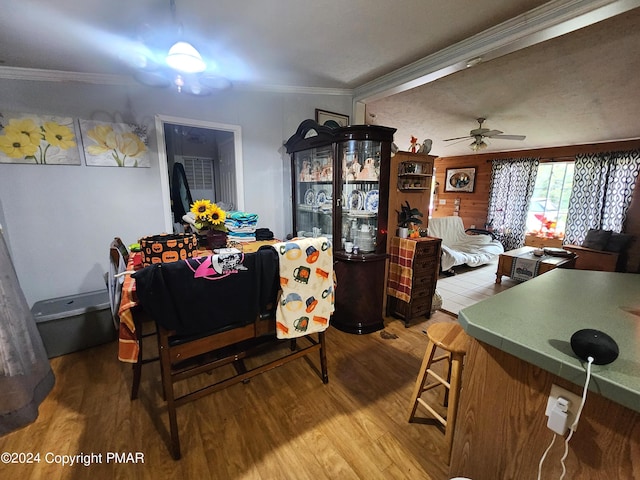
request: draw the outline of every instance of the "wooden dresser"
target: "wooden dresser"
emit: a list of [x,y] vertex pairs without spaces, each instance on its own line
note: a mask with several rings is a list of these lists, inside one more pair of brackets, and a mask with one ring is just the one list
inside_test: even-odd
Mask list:
[[390,245],[390,253],[389,276],[387,287],[387,315],[393,316],[404,319],[406,327],[415,317],[422,316],[430,317],[433,297],[435,292],[439,268],[441,239],[432,237],[423,237],[411,239],[402,239],[398,237],[392,237]]

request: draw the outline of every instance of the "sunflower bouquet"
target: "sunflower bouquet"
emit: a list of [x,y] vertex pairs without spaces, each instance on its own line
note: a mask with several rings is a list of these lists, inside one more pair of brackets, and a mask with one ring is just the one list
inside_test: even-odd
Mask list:
[[203,200],[196,200],[190,207],[190,212],[193,216],[193,226],[199,231],[216,230],[224,232],[228,232],[225,224],[226,216],[226,212],[217,205],[209,200]]

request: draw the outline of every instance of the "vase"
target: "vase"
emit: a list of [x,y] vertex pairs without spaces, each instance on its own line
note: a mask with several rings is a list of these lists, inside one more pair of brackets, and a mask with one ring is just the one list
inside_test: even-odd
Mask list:
[[226,247],[227,241],[227,233],[222,231],[216,230],[209,230],[206,235],[207,245],[211,250]]
[[401,238],[407,238],[408,236],[408,227],[399,227],[398,230],[398,236]]

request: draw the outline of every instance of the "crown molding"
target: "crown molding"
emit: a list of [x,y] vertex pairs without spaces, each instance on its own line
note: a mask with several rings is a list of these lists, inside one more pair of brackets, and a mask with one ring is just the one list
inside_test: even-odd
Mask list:
[[139,85],[133,79],[125,76],[118,75],[76,72],[53,70],[0,66],[0,79],[51,82],[68,83],[79,83],[99,85]]
[[[233,82],[233,90],[271,93],[339,96],[353,96],[354,106],[414,88],[467,68],[470,61],[485,62],[527,47],[590,25],[640,6],[640,0],[554,0],[548,3],[446,48],[353,89],[310,87],[290,85],[264,85],[241,82]],[[119,86],[141,86],[132,77],[120,75],[76,72],[0,66],[0,79]]]
[[[122,75],[102,74],[39,69],[12,67],[0,66],[0,79],[66,83],[79,83],[97,85],[122,86],[145,86],[130,77]],[[327,88],[278,85],[263,85],[240,82],[234,82],[232,89],[239,91],[291,94],[342,96],[353,96],[354,91],[350,89]],[[157,87],[147,87],[155,89]]]
[[293,94],[316,95],[343,96],[353,96],[354,92],[354,89],[338,88],[309,87],[285,85],[263,84],[254,84],[242,82],[233,82],[233,89],[256,92]]
[[414,88],[467,68],[473,68],[468,63],[475,64],[488,61],[524,48],[565,34],[609,18],[640,6],[640,0],[555,0],[430,55],[356,88],[354,92],[354,103],[371,101]]

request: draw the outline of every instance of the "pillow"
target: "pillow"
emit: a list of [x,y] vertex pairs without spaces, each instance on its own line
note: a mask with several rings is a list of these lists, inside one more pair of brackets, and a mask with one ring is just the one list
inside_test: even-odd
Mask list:
[[612,232],[611,230],[589,229],[585,239],[582,244],[582,246],[588,248],[598,250],[604,250],[611,236]]
[[617,233],[613,232],[610,237],[605,247],[605,251],[620,253],[624,251],[627,247],[633,238],[634,235],[628,234]]

